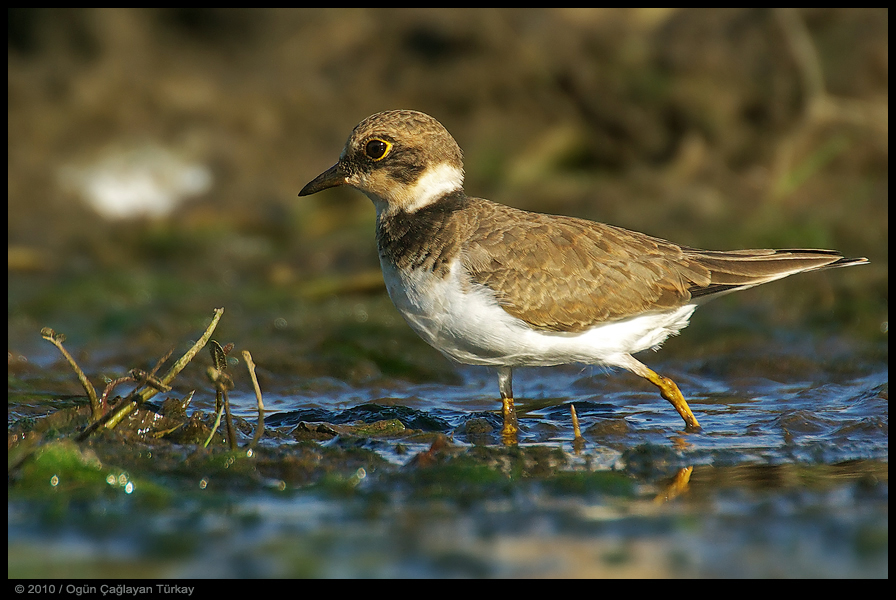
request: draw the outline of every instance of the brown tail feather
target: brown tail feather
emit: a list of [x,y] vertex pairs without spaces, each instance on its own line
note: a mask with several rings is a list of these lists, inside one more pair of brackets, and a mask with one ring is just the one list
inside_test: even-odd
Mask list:
[[828,250],[798,249],[787,249],[783,250],[746,250],[725,252],[719,251],[694,251],[690,257],[696,263],[710,271],[711,280],[708,286],[692,286],[689,290],[692,297],[706,297],[753,286],[783,278],[796,273],[864,264],[869,261],[865,258],[844,258],[839,252]]

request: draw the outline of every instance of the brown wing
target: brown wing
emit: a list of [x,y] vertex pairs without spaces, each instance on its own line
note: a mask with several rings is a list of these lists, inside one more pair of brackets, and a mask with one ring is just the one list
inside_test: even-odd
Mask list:
[[464,261],[473,282],[487,286],[495,292],[507,312],[540,329],[556,331],[581,331],[599,323],[618,320],[643,313],[680,307],[699,298],[756,285],[802,271],[857,263],[865,260],[848,261],[835,252],[807,250],[757,250],[726,252],[707,252],[679,246],[661,239],[603,224],[574,218],[526,212],[471,197],[466,213],[469,236]]

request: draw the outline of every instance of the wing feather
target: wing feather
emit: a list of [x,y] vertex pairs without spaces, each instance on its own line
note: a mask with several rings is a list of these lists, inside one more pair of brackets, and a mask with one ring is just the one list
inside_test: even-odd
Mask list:
[[680,246],[658,238],[608,225],[576,218],[528,212],[470,197],[464,211],[465,230],[468,238],[462,259],[472,282],[491,288],[507,312],[542,330],[579,332],[601,323],[620,320],[648,312],[669,310],[719,294],[760,284],[802,271],[868,262],[864,259],[843,259],[838,252],[823,250],[742,250],[727,252],[705,251]]

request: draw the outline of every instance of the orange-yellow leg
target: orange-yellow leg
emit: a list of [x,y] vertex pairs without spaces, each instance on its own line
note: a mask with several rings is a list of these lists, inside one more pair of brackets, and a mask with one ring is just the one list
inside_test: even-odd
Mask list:
[[585,441],[581,434],[580,424],[579,423],[576,410],[573,404],[569,404],[574,436],[572,443],[574,451],[577,455],[584,449]]
[[676,384],[670,379],[656,373],[632,357],[629,356],[625,367],[640,376],[646,379],[658,387],[663,398],[670,402],[685,422],[687,430],[695,430],[701,428],[697,420]]
[[689,485],[689,481],[694,467],[681,468],[676,475],[671,483],[660,493],[654,499],[655,503],[660,503],[670,501],[688,490]]
[[670,379],[660,375],[648,369],[650,375],[645,378],[658,387],[663,398],[670,402],[685,422],[688,428],[693,429],[698,429],[701,427],[676,384]]
[[501,395],[503,422],[502,435],[506,441],[510,441],[515,442],[518,429],[518,421],[514,406],[512,387],[512,371],[511,367],[499,367],[498,371],[499,385]]

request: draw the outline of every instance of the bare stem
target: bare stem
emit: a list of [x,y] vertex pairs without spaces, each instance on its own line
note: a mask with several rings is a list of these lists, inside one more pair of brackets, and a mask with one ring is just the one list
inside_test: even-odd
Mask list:
[[264,407],[262,395],[255,370],[255,364],[249,351],[244,349],[242,355],[246,364],[252,381],[256,396],[258,409],[258,423],[255,434],[249,446],[250,449],[255,447],[264,433]]
[[89,399],[91,409],[92,421],[98,421],[103,415],[102,406],[95,389],[69,352],[62,345],[65,339],[64,334],[58,334],[47,326],[40,331],[43,338],[51,342],[61,352],[75,372]]
[[111,410],[106,413],[99,419],[93,422],[77,436],[76,441],[82,441],[88,438],[94,432],[114,419],[117,423],[127,414],[132,410],[133,402],[140,388],[143,384],[142,383],[122,401]]
[[223,412],[223,404],[219,406],[216,415],[216,419],[213,426],[209,436],[203,446],[203,448],[207,448],[212,439],[220,424]]
[[[216,393],[216,403],[218,415],[216,421],[215,430],[220,422],[222,407],[226,417],[225,422],[229,446],[232,451],[237,450],[235,432],[233,427],[230,409],[229,397],[227,391],[233,388],[233,382],[227,373],[220,369],[210,366],[207,370],[207,375],[215,387]],[[206,444],[211,440],[211,435]],[[216,342],[211,342],[216,346]]]
[[105,427],[108,429],[112,429],[139,404],[144,402],[159,392],[157,387],[166,386],[175,378],[207,343],[211,337],[224,311],[224,308],[217,308],[210,324],[204,333],[196,342],[171,368],[161,379],[157,380],[158,386],[144,388],[135,399],[113,417],[107,421]]
[[222,391],[224,399],[224,407],[225,411],[228,440],[231,451],[235,451],[237,448],[236,438],[230,408],[229,397],[226,390]]

